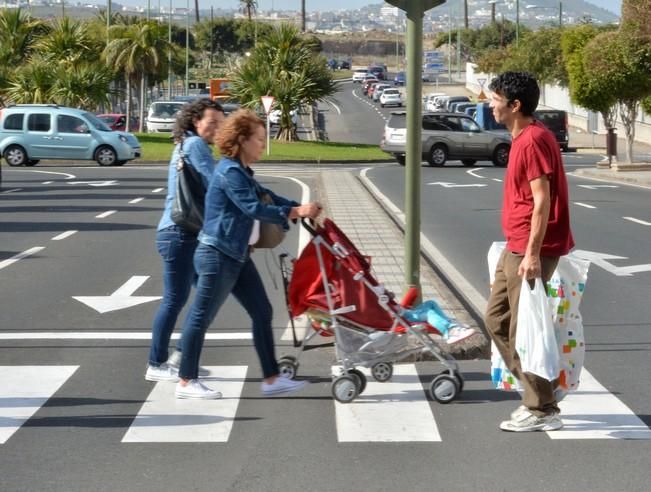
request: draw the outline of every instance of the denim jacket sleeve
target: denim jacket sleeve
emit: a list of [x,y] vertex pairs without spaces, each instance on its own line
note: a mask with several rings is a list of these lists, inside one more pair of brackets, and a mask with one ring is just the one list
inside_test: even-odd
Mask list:
[[274,201],[274,205],[265,204],[261,202],[257,192],[258,189],[266,190],[258,185],[254,179],[246,176],[242,169],[233,167],[227,170],[224,174],[225,184],[224,188],[227,195],[232,201],[243,213],[251,218],[265,222],[281,224],[288,228],[287,222],[289,214],[293,205],[291,205],[292,201],[282,197],[282,204],[277,205],[274,197],[279,195],[271,195]]
[[190,163],[193,167],[199,171],[205,188],[209,185],[213,172],[215,168],[216,162],[211,149],[205,141],[201,137],[195,136],[190,136],[182,143],[185,161]]
[[300,203],[282,196],[276,194],[271,190],[267,188],[263,187],[263,186],[256,182],[258,186],[260,191],[266,193],[270,195],[275,205],[284,206],[296,207],[300,205]]

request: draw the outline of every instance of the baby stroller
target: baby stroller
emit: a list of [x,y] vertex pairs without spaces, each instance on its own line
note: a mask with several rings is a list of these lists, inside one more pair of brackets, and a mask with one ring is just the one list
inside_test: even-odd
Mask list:
[[[328,218],[322,225],[315,228],[302,221],[313,237],[295,261],[291,273],[281,254],[281,271],[284,281],[290,320],[305,313],[312,322],[313,330],[307,330],[302,342],[294,344],[301,347],[300,355],[306,348],[306,343],[317,334],[333,335],[337,361],[341,366],[341,373],[332,380],[332,396],[341,403],[350,403],[366,388],[366,377],[356,366],[368,367],[375,381],[382,382],[390,380],[393,372],[393,363],[403,360],[410,355],[428,351],[445,366],[445,370],[431,381],[429,391],[432,398],[441,403],[450,403],[462,391],[464,381],[455,360],[441,350],[430,334],[433,328],[425,323],[409,323],[402,314],[404,310],[394,299],[393,294],[387,291],[372,275],[369,257],[362,255],[345,234]],[[280,372],[286,377],[295,378],[299,363],[298,357],[284,356],[279,359]]]

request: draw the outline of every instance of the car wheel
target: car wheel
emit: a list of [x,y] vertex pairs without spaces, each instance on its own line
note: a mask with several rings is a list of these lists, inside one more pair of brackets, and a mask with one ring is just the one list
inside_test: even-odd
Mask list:
[[502,144],[497,146],[494,152],[493,157],[493,164],[498,167],[506,167],[508,163],[509,154],[510,150],[510,145]]
[[381,107],[384,108],[385,106],[385,105],[381,103]]
[[3,156],[9,165],[13,167],[25,165],[28,161],[27,155],[25,151],[21,146],[17,145],[11,145],[5,149]]
[[115,151],[111,147],[107,146],[101,146],[96,150],[95,155],[95,159],[100,166],[111,166],[116,164],[117,160],[117,155]]
[[462,159],[461,161],[464,166],[469,167],[474,166],[477,161],[473,159]]
[[38,159],[32,159],[28,161],[26,165],[29,166],[34,166],[40,162],[40,160]]
[[404,155],[395,155],[396,160],[400,166],[405,166],[406,162],[406,156]]
[[447,160],[447,149],[445,145],[441,144],[435,144],[430,150],[428,157],[428,161],[430,166],[435,167],[440,167],[444,165]]

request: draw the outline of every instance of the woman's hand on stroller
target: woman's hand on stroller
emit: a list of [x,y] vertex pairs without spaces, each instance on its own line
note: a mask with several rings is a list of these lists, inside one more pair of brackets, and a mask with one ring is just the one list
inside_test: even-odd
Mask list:
[[292,208],[288,219],[307,218],[314,219],[318,217],[322,211],[322,205],[318,202],[312,202],[300,205]]

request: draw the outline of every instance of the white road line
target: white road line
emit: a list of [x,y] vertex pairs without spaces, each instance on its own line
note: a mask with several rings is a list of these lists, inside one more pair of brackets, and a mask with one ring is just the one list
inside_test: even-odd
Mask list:
[[152,193],[158,193],[164,190],[164,188],[157,188],[153,190],[152,189]]
[[7,194],[19,191],[20,191],[24,188],[14,188],[16,189],[11,189],[3,191],[2,194]]
[[65,232],[64,232],[52,238],[52,240],[57,241],[65,239],[69,237],[78,232],[77,230],[70,230]]
[[[365,391],[352,402],[345,405],[335,401],[338,442],[399,442],[414,441],[437,442],[442,440],[425,393],[414,364],[394,365],[394,372],[391,381],[383,383],[376,382],[370,378],[370,370],[362,369],[369,379]],[[339,368],[333,366],[333,374],[338,374]]]
[[638,219],[631,217],[623,217],[623,219],[625,219],[635,223],[647,226],[651,226],[651,223],[643,220]]
[[[306,332],[310,325],[310,323],[306,315],[302,315],[294,319],[294,325],[296,333],[297,340],[304,340]],[[286,328],[281,336],[280,340],[285,341],[293,340],[293,335],[291,325],[291,323],[288,323],[288,327]]]
[[[151,332],[67,332],[63,331],[47,332],[22,332],[0,332],[0,340],[61,340],[65,339],[88,340],[147,340],[151,339]],[[222,332],[220,333],[207,333],[204,339],[211,340],[251,340],[253,335],[249,332]],[[171,339],[180,339],[180,333],[173,333]]]
[[479,171],[478,170],[470,169],[472,170],[467,170],[466,173],[476,178],[482,179],[486,179],[486,177],[477,174],[475,173]]
[[575,205],[590,209],[595,209],[596,207],[591,205],[580,202],[574,202]]
[[29,256],[39,252],[46,247],[37,246],[39,247],[34,247],[17,254],[12,257],[7,259],[0,262],[0,270],[16,262]]
[[0,366],[0,379],[2,383],[0,387],[0,444],[4,444],[30,417],[34,415],[45,402],[69,379],[79,366]]
[[553,439],[651,439],[651,429],[626,405],[604,387],[584,368],[581,373],[580,387],[577,391],[568,395],[559,405],[561,409],[561,417],[564,423],[564,428],[560,431],[548,432],[548,436]]
[[46,181],[41,183],[44,185],[52,184],[54,182],[52,181]]
[[46,171],[36,170],[31,169],[29,170],[25,170],[24,172],[36,173],[49,174],[60,176],[64,176],[64,179],[74,179],[76,176],[72,174],[61,172]]
[[215,400],[177,400],[174,393],[176,384],[168,382],[157,383],[121,441],[127,443],[162,442],[227,442],[232,429],[246,376],[247,366],[209,366],[208,369],[216,376],[203,379],[208,386],[222,393],[222,398]]
[[502,182],[502,179],[494,178],[492,178],[493,181],[498,182]]
[[105,212],[104,212],[96,216],[95,218],[105,218],[117,212],[116,210],[110,210]]
[[335,108],[339,115],[343,114],[338,106],[338,105],[331,101],[326,101],[330,104]]
[[131,204],[135,204],[140,202],[144,200],[144,198],[140,197],[142,198],[137,198],[132,200],[127,203]]

